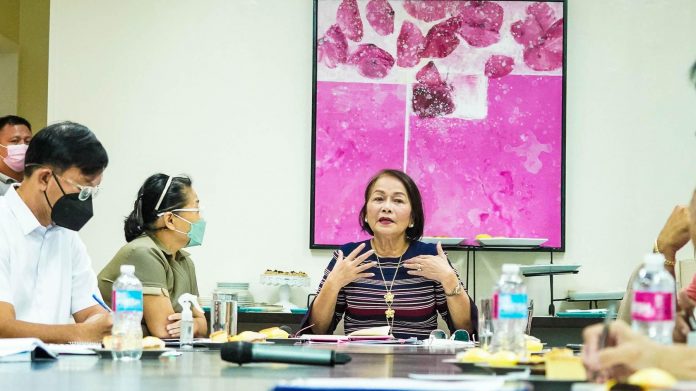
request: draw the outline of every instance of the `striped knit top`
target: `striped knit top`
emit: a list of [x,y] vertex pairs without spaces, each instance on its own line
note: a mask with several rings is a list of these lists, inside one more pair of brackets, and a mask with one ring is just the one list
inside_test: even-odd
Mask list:
[[[384,277],[384,281],[377,265],[364,272],[375,273],[373,277],[359,279],[343,287],[338,294],[333,321],[328,332],[333,332],[340,319],[344,318],[345,334],[361,329],[388,325],[385,315],[387,307],[384,298],[386,291],[385,283],[389,287],[395,272],[397,273],[392,290],[394,297],[392,308],[395,312],[392,334],[397,338],[417,337],[419,339],[426,339],[432,330],[437,329],[437,318],[438,312],[448,325],[450,332],[455,330],[449,315],[448,307],[443,287],[439,282],[421,277],[409,275],[403,265],[397,269],[399,258],[379,258],[379,259]],[[401,258],[402,262],[419,255],[437,255],[436,245],[413,240]],[[370,240],[364,242],[348,243],[341,247],[342,254],[347,255],[362,243],[366,244],[363,253],[371,249]],[[337,251],[327,267],[317,292],[319,293],[328,275],[332,270],[337,260]],[[473,331],[477,330],[478,315],[476,307],[469,297],[470,302]],[[311,313],[311,307],[301,326],[308,326]],[[376,257],[373,255],[364,262],[377,261]]]

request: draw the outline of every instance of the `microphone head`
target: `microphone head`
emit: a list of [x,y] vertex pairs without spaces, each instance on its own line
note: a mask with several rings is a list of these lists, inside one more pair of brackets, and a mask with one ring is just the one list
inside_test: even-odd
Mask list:
[[233,342],[223,343],[221,347],[221,359],[226,361],[235,363],[240,364],[247,363],[251,362],[252,358],[252,344],[248,342]]

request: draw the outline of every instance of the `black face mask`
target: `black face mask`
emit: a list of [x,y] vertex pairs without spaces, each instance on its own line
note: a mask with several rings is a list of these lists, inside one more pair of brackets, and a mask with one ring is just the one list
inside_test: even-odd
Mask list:
[[53,173],[54,179],[63,193],[63,195],[52,207],[44,190],[44,194],[47,202],[52,209],[51,213],[51,217],[54,223],[59,226],[75,231],[79,231],[93,216],[93,206],[91,197],[83,201],[79,200],[79,193],[66,194],[55,175]]

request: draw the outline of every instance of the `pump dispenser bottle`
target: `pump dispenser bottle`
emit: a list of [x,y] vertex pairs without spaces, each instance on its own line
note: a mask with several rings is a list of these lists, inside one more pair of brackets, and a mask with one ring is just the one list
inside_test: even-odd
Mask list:
[[196,296],[188,293],[184,293],[179,297],[178,301],[182,308],[180,327],[180,349],[191,349],[193,346],[194,328],[193,317],[191,309],[192,303],[199,311],[203,312],[202,308],[199,305]]

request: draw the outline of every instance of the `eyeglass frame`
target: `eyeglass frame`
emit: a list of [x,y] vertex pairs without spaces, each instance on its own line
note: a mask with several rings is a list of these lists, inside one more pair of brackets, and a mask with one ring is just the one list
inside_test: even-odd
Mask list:
[[[429,335],[428,340],[432,341],[433,340],[448,340],[464,342],[471,342],[471,337],[468,331],[463,329],[458,329],[453,332],[449,337],[445,331],[440,329],[436,329],[431,331]],[[461,339],[457,338],[457,335],[461,335],[463,332],[467,339]],[[434,335],[435,332],[440,332],[443,337],[441,338]]]
[[[161,217],[167,213],[177,214],[174,212],[195,212],[201,214],[203,211],[201,207],[197,207],[199,208],[180,208],[167,211],[164,211],[157,214],[157,217]],[[190,223],[192,223],[180,216],[179,217],[186,221]]]
[[[68,194],[64,190],[60,183],[57,179],[59,178],[78,188],[78,199],[81,201],[85,201],[91,197],[96,197],[101,189],[99,185],[95,186],[80,185],[69,179],[55,173],[55,170],[42,164],[34,163],[30,163],[25,165],[25,167],[37,166],[47,168],[51,170],[51,173],[59,187],[64,194]],[[83,195],[84,192],[88,195]]]
[[[101,189],[98,185],[96,186],[92,186],[82,185],[78,184],[72,180],[59,175],[52,171],[52,175],[56,178],[59,178],[79,189],[78,198],[81,201],[85,201],[91,197],[94,199],[99,193]],[[56,181],[59,185],[63,191],[62,187],[56,179]]]

